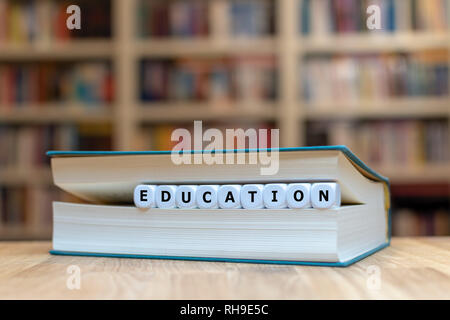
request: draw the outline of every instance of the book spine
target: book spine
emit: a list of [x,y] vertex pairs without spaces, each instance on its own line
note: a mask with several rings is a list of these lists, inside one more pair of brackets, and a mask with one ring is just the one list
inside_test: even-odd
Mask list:
[[148,37],[174,37],[178,38],[193,37],[201,37],[209,35],[209,19],[208,15],[209,9],[209,4],[207,0],[175,1],[165,1],[158,0],[154,1],[140,1],[138,5],[138,35],[143,38]]
[[169,61],[155,60],[144,60],[141,64],[141,81],[140,96],[143,101],[174,101],[178,100],[205,101],[227,101],[233,98],[238,101],[272,101],[277,97],[276,80],[276,59],[271,56],[242,56],[235,58],[204,59],[198,58],[173,60]]
[[372,166],[380,168],[419,168],[429,164],[434,165],[444,164],[450,161],[448,147],[449,126],[445,120],[384,120],[382,121],[369,121],[357,123],[341,122],[329,123],[325,126],[319,122],[310,124],[308,128],[309,135],[307,139],[308,145],[347,145],[365,162]]
[[[389,98],[413,96],[448,96],[449,70],[446,56],[447,50],[439,50],[437,51],[429,51],[418,54],[413,53],[409,54],[373,55],[368,56],[360,55],[317,57],[306,57],[303,61],[300,71],[304,73],[302,77],[304,81],[303,87],[299,88],[308,102],[354,101],[365,100],[377,100]],[[330,92],[330,88],[336,87],[335,83],[339,84],[338,90]],[[324,69],[332,76],[324,76]]]
[[91,1],[83,0],[79,0],[75,2],[80,8],[83,14],[83,28],[75,32],[67,29],[66,24],[67,15],[66,11],[67,5],[65,2],[57,1],[22,1],[0,0],[0,43],[24,44],[27,43],[55,41],[65,41],[77,38],[95,37],[100,38],[107,38],[111,37],[111,0],[97,0],[94,5]]
[[0,64],[0,81],[2,84],[0,91],[0,110],[4,108],[14,108],[24,104],[36,104],[49,103],[72,102],[88,105],[97,105],[110,103],[113,99],[113,77],[111,68],[108,62],[99,62],[91,63],[81,62],[83,63],[54,63]]
[[[301,29],[303,34],[322,35],[327,34],[334,34],[358,32],[367,32],[366,21],[367,17],[366,8],[370,5],[376,5],[380,7],[382,20],[382,29],[376,32],[391,32],[411,30],[432,31],[447,31],[450,24],[450,18],[448,14],[448,1],[444,0],[431,0],[427,1],[417,0],[406,0],[402,1],[388,0],[370,0],[365,1],[353,0],[320,0],[314,1],[308,0],[304,0],[299,8],[302,19],[302,24]],[[330,18],[323,17],[325,14]]]

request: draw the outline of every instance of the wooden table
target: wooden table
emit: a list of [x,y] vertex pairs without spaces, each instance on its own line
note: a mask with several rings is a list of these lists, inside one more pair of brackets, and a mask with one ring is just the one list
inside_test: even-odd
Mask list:
[[[64,299],[133,299],[137,298],[154,299],[363,299],[418,299],[443,298],[450,299],[450,236],[428,238],[393,238],[391,246],[347,268],[316,267],[179,261],[59,256],[53,256],[47,253],[51,246],[51,242],[0,242],[0,298],[14,299],[18,298],[45,299],[49,298]],[[80,289],[68,289],[66,282],[71,275],[67,273],[68,267],[74,265],[80,268]]]

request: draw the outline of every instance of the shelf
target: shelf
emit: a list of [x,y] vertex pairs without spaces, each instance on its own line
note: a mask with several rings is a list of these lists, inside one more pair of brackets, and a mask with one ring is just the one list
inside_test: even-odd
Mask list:
[[51,59],[57,59],[66,60],[84,58],[109,58],[113,56],[114,50],[113,41],[108,39],[91,39],[87,40],[69,40],[65,42],[51,42],[45,43],[41,42],[26,44],[5,44],[7,45],[0,44],[0,60],[28,60]]
[[236,54],[272,54],[277,51],[276,40],[271,36],[266,38],[259,38],[225,39],[215,40],[207,38],[205,39],[172,39],[150,40],[138,40],[135,44],[135,53],[140,56],[158,57],[196,55],[205,55],[209,56],[213,55]]
[[77,122],[107,122],[112,120],[112,116],[113,110],[112,106],[94,106],[71,104],[56,104],[36,105],[26,104],[28,105],[8,107],[10,106],[0,106],[0,123],[35,123],[39,124],[54,123],[62,123],[66,122],[70,123]]
[[10,186],[33,185],[51,185],[53,182],[51,170],[49,167],[44,166],[40,168],[29,168],[25,169],[21,168],[0,168],[0,186]]
[[377,172],[384,176],[388,177],[391,183],[450,183],[450,164],[427,164],[423,166],[419,167],[397,166],[371,166],[369,163],[369,166]]
[[228,120],[263,120],[272,121],[276,120],[276,108],[275,104],[264,102],[256,102],[251,104],[239,103],[234,103],[231,105],[217,105],[213,103],[158,103],[142,104],[138,109],[137,119],[143,122],[150,123],[154,123],[170,121],[180,122],[198,120],[210,121],[213,120],[219,121]]
[[328,35],[321,37],[304,37],[299,40],[297,44],[297,50],[307,53],[321,52],[340,53],[344,53],[349,52],[400,51],[404,50],[408,51],[444,48],[449,48],[450,38],[450,33],[440,33],[411,32],[407,33],[358,33],[343,35]]
[[370,101],[350,102],[346,103],[337,101],[331,102],[305,103],[303,113],[305,118],[313,120],[328,119],[347,119],[370,118],[429,118],[448,117],[450,113],[450,97],[438,97],[436,98],[403,98],[378,101]]

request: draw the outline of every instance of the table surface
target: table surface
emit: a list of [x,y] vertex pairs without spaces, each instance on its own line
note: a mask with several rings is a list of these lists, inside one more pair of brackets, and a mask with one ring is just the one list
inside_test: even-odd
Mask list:
[[[347,268],[255,264],[114,258],[53,256],[48,253],[52,242],[0,242],[0,299],[26,298],[31,299],[224,299],[404,299],[450,299],[450,237],[429,237],[427,238],[393,238],[390,247],[382,250]],[[68,273],[72,270],[79,270],[80,289],[74,288],[76,273]]]

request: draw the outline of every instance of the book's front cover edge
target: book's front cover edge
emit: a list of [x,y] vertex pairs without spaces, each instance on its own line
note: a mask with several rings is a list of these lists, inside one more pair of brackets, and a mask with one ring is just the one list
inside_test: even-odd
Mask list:
[[210,257],[167,256],[149,255],[125,254],[101,253],[79,252],[55,250],[50,250],[49,253],[53,255],[76,256],[98,257],[115,258],[151,259],[166,260],[177,260],[198,261],[219,262],[242,263],[270,264],[285,265],[297,265],[314,266],[337,267],[344,267],[349,266],[386,247],[389,246],[389,241],[367,252],[345,262],[324,262],[302,261],[280,260],[270,260],[226,258]]
[[[349,148],[344,145],[336,145],[334,146],[322,146],[300,147],[278,148],[256,149],[213,150],[212,153],[217,152],[224,153],[255,152],[268,151],[266,152],[276,151],[280,152],[301,151],[324,151],[335,150],[343,152],[350,160],[366,172],[371,175],[374,179],[388,182],[389,179],[379,174],[369,167],[352,152]],[[50,157],[85,156],[108,156],[114,155],[118,156],[123,155],[149,155],[153,154],[158,155],[167,154],[171,154],[173,151],[49,151],[45,154]],[[203,153],[205,150],[187,150],[186,152],[194,154],[197,153]]]
[[392,219],[391,204],[390,183],[388,178],[382,176],[373,170],[369,167],[345,146],[338,146],[343,147],[341,150],[345,156],[349,159],[350,162],[363,171],[362,174],[369,178],[379,181],[383,183],[384,189],[385,201],[385,206],[387,226],[386,235],[386,243],[389,245],[392,234]]

